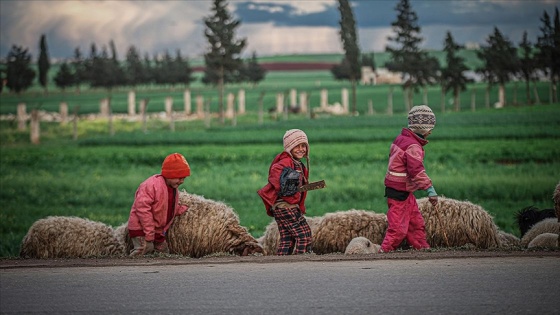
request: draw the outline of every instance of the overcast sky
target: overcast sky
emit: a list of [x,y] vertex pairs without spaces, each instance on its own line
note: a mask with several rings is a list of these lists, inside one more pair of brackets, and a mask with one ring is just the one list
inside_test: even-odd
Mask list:
[[[85,56],[89,55],[91,43],[95,43],[99,50],[113,40],[117,48],[118,56],[121,60],[131,45],[137,46],[143,56],[146,52],[151,55],[169,50],[173,54],[179,48],[184,57],[197,58],[203,55],[206,49],[203,18],[211,15],[212,0],[109,1],[55,0],[0,0],[0,57],[5,58],[13,45],[27,47],[35,60],[38,55],[40,34],[46,35],[50,58],[71,58],[75,48],[79,47]],[[237,30],[237,38],[247,38],[248,45],[244,52],[247,57],[254,51],[260,56],[284,54],[329,53],[343,53],[338,34],[340,18],[336,0],[229,0],[227,9],[237,19],[241,20],[241,25]],[[483,44],[496,27],[517,46],[521,40],[523,32],[527,31],[530,41],[534,43],[540,34],[541,18],[546,10],[552,19],[560,0],[410,0],[412,8],[417,14],[423,40],[422,48],[441,50],[446,32],[450,31],[456,42],[461,44],[472,43]],[[359,43],[362,51],[384,51],[387,44],[387,37],[393,35],[390,25],[396,18],[395,6],[398,0],[361,0],[351,2],[357,24]]]

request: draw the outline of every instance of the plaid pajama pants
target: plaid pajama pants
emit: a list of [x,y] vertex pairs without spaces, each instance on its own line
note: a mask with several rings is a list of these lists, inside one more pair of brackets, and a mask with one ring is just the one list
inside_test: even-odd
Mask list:
[[276,255],[284,255],[308,253],[312,251],[312,235],[311,230],[306,220],[297,207],[287,208],[276,207],[272,209],[273,214],[278,226],[280,237],[280,241]]

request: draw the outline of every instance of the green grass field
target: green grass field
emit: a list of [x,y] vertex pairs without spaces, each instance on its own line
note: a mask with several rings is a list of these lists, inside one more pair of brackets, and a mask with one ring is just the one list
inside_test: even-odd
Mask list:
[[[72,125],[61,126],[57,123],[41,123],[41,145],[30,145],[28,131],[17,131],[14,121],[0,121],[0,205],[0,257],[17,256],[21,240],[33,222],[49,215],[80,216],[115,226],[126,222],[137,186],[150,175],[159,172],[164,156],[174,152],[184,153],[191,166],[192,174],[180,188],[190,192],[227,203],[238,213],[242,224],[257,238],[272,220],[266,214],[256,191],[266,183],[268,167],[273,157],[282,150],[282,137],[286,129],[301,128],[309,135],[311,180],[325,179],[328,188],[310,192],[307,202],[308,215],[315,216],[340,210],[363,209],[384,213],[387,209],[383,192],[383,179],[386,169],[389,146],[394,138],[406,124],[406,114],[401,111],[391,116],[383,114],[348,117],[320,116],[311,120],[302,115],[290,115],[287,120],[273,120],[267,117],[262,125],[256,124],[256,114],[253,109],[245,116],[239,117],[237,126],[221,125],[215,121],[209,129],[200,121],[177,121],[175,132],[171,132],[165,122],[151,121],[148,133],[141,132],[141,122],[114,121],[115,135],[111,137],[107,131],[107,120],[79,121],[79,140],[72,140]],[[425,165],[439,194],[451,198],[470,201],[480,205],[492,215],[501,229],[519,235],[513,220],[515,212],[531,204],[543,209],[552,207],[552,191],[560,179],[560,104],[532,106],[518,106],[496,109],[442,113],[436,105],[437,124],[426,150]],[[425,196],[424,192],[418,192],[417,197]]]

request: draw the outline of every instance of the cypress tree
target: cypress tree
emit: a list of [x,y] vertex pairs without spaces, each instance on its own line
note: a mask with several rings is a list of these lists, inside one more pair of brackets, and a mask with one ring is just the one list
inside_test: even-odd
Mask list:
[[206,84],[212,84],[218,87],[219,93],[219,112],[222,124],[225,122],[223,98],[224,94],[224,85],[231,82],[235,82],[239,81],[243,64],[240,55],[246,44],[246,39],[236,39],[235,35],[235,31],[240,25],[240,21],[232,18],[227,9],[227,0],[214,0],[212,8],[213,15],[204,18],[205,30],[205,35],[208,41],[209,46],[209,50],[205,53],[204,58],[206,67],[204,76],[202,81]]
[[44,89],[46,93],[48,89],[47,87],[48,81],[48,73],[50,66],[50,62],[48,54],[48,49],[46,41],[46,36],[43,34],[40,39],[40,53],[38,61],[39,79],[40,84]]

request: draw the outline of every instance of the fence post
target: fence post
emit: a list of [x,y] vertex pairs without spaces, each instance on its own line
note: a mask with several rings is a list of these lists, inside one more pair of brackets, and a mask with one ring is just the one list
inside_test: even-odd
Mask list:
[[197,115],[199,119],[201,119],[205,117],[204,100],[202,95],[197,95],[196,97]]
[[18,130],[20,131],[24,131],[26,128],[26,104],[24,103],[19,103],[17,106],[17,112]]
[[30,139],[32,144],[39,144],[40,142],[40,124],[39,113],[37,109],[33,109],[31,112]]
[[147,112],[148,100],[146,99],[141,99],[139,105],[140,103],[140,107],[142,118],[142,128],[144,133],[147,133]]
[[300,109],[301,113],[307,113],[308,109],[307,98],[307,93],[305,92],[301,92],[299,95],[299,101]]
[[59,106],[59,110],[61,119],[60,124],[62,125],[66,125],[68,117],[68,106],[66,102],[61,102]]
[[130,90],[128,94],[128,114],[129,116],[133,116],[136,115],[136,110],[135,95],[135,91]]
[[328,104],[328,90],[326,89],[322,89],[321,91],[321,95],[320,108],[323,109],[327,108]]
[[343,112],[346,114],[348,114],[349,110],[349,97],[348,90],[347,88],[343,88],[341,93],[342,101]]

